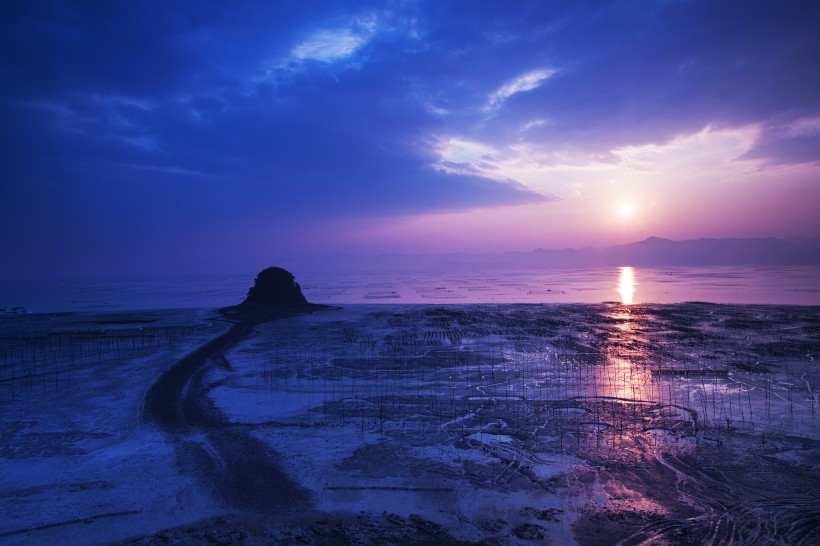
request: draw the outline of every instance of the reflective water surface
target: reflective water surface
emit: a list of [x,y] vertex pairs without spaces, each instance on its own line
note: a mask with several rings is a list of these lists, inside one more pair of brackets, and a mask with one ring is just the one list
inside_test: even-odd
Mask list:
[[[692,301],[746,304],[752,303],[777,304],[820,305],[820,267],[769,267],[652,268],[622,267],[610,268],[534,270],[503,270],[479,273],[467,272],[324,274],[293,272],[309,300],[317,303],[340,304],[371,303],[385,304],[400,303],[598,303],[612,301],[627,303],[674,303]],[[253,274],[209,277],[118,279],[76,279],[0,281],[0,309],[7,312],[16,307],[31,312],[78,310],[215,307],[233,305],[243,300],[253,281]]]

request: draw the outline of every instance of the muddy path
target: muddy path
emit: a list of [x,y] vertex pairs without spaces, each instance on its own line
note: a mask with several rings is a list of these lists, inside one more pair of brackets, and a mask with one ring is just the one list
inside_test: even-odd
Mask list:
[[181,470],[195,477],[200,486],[212,496],[232,508],[262,512],[287,512],[306,509],[311,504],[307,491],[282,471],[280,454],[246,432],[232,430],[226,416],[209,402],[202,380],[211,366],[228,366],[224,353],[245,338],[259,324],[326,309],[325,305],[275,305],[264,309],[239,310],[235,308],[222,312],[233,324],[227,331],[185,356],[165,371],[147,391],[142,408],[142,419],[168,433],[176,445],[177,462]]

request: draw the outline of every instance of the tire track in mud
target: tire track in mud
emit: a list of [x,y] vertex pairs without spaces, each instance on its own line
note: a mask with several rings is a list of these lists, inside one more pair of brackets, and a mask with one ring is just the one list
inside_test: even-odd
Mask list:
[[311,504],[308,492],[282,470],[282,457],[268,445],[246,432],[232,430],[228,418],[207,399],[203,378],[212,365],[227,364],[223,354],[242,340],[259,324],[325,309],[326,306],[307,304],[303,305],[284,305],[263,309],[239,310],[235,308],[223,313],[235,322],[226,332],[206,343],[181,359],[162,373],[156,382],[149,388],[143,401],[142,418],[168,433],[176,445],[177,463],[183,471],[193,475],[202,488],[212,496],[235,508],[262,512],[303,510]]

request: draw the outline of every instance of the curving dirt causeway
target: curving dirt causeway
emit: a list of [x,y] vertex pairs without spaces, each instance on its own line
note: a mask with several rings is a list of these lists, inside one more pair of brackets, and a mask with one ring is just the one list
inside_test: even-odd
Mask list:
[[326,309],[326,306],[309,304],[302,305],[292,304],[245,309],[231,308],[222,311],[224,316],[235,323],[226,332],[187,355],[165,371],[148,390],[143,403],[142,416],[144,421],[154,424],[168,433],[176,444],[177,460],[181,470],[194,476],[200,485],[213,496],[233,508],[269,512],[289,512],[305,509],[310,503],[309,494],[281,470],[281,456],[267,445],[245,432],[233,430],[227,417],[209,402],[203,390],[202,379],[212,366],[230,366],[222,354],[239,342],[261,323]]

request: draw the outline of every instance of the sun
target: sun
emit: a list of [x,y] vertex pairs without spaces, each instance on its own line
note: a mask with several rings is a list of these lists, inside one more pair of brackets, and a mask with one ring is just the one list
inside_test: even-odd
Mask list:
[[622,219],[626,219],[630,218],[633,214],[634,210],[631,204],[626,203],[622,203],[617,210],[618,214]]

